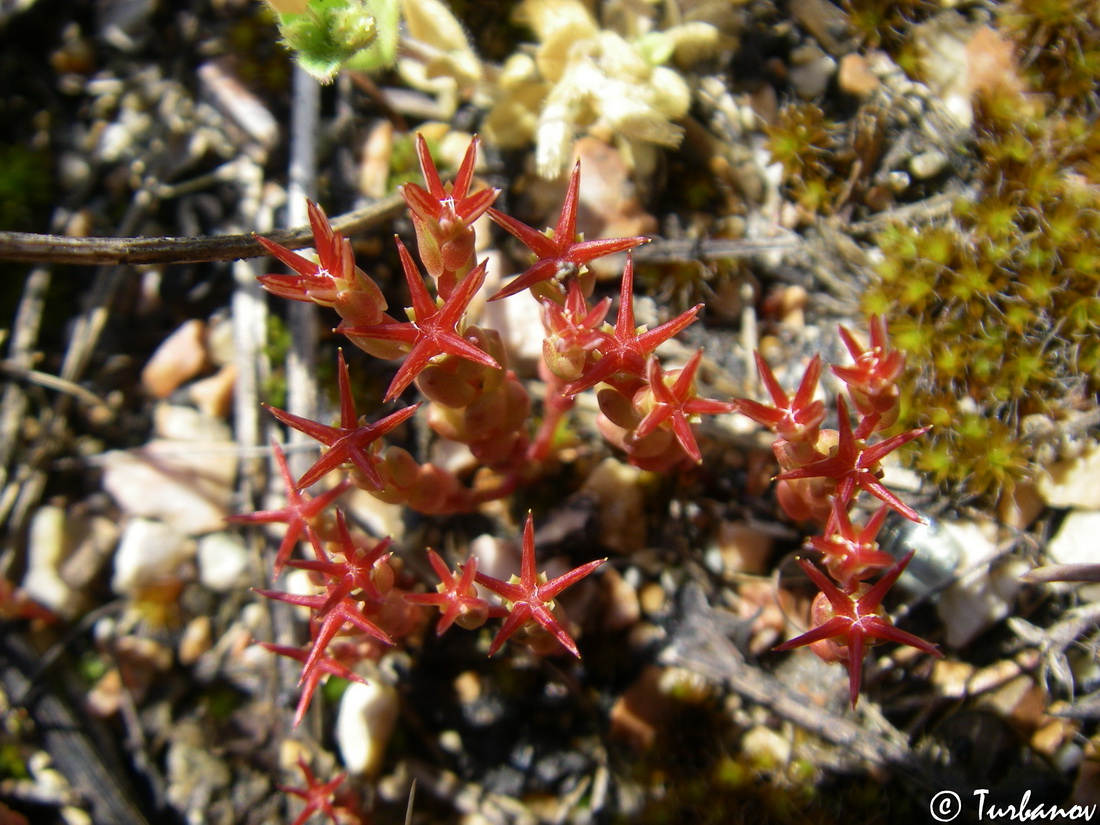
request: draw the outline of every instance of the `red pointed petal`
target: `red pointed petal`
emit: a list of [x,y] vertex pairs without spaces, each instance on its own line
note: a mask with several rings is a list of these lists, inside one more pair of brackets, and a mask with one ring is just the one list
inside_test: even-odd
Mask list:
[[425,285],[422,277],[411,255],[399,238],[395,238],[404,273],[408,286],[417,323],[424,323],[439,310],[432,299]]
[[495,209],[491,208],[487,210],[492,220],[519,240],[540,258],[546,258],[557,257],[560,252],[559,246],[552,240],[542,233]]
[[539,586],[537,590],[539,598],[544,601],[551,600],[564,590],[589,575],[608,560],[604,558],[589,562]]
[[572,244],[576,236],[576,221],[578,202],[578,194],[580,175],[580,160],[578,159],[571,174],[566,194],[555,230],[555,239],[559,245],[565,243]]
[[448,196],[442,184],[435,164],[426,141],[422,134],[417,133],[416,148],[420,166],[428,190],[436,199]]
[[478,149],[480,141],[478,136],[474,135],[467,148],[452,187],[452,193],[455,198],[465,198],[469,191],[475,169]]

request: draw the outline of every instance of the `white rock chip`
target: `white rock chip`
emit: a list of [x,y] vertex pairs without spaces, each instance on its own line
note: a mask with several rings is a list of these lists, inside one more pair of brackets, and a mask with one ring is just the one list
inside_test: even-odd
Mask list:
[[205,536],[199,539],[197,552],[199,565],[199,578],[201,583],[215,592],[226,592],[246,584],[250,563],[250,558],[248,550],[238,537],[226,532],[217,532]]
[[962,551],[959,569],[967,572],[942,594],[937,604],[937,610],[946,628],[946,644],[954,649],[964,646],[1011,613],[1021,584],[1020,577],[1029,567],[1021,560],[1010,560],[991,568],[989,562],[996,553],[995,543],[978,524],[971,522],[943,523],[944,529],[954,534]]
[[164,523],[144,518],[134,518],[126,526],[115,554],[112,588],[118,595],[133,595],[150,585],[168,578],[179,577],[195,553],[195,546],[186,536]]
[[[1100,510],[1100,446],[1094,444],[1091,449],[1072,459],[1054,463],[1047,469],[1047,473],[1040,475],[1037,486],[1041,496],[1049,506],[1061,508],[1077,508],[1089,510]],[[1096,561],[1100,561],[1100,553],[1097,553]]]
[[161,520],[185,535],[200,535],[221,528],[229,511],[237,465],[235,446],[232,442],[205,442],[198,444],[157,439],[138,450],[108,452],[103,456],[104,486],[126,514]]
[[366,684],[353,682],[349,684],[342,697],[338,714],[335,734],[344,764],[350,773],[370,777],[376,776],[381,768],[384,753],[392,734],[399,710],[399,697],[396,689],[379,678],[373,678]]
[[[1069,513],[1063,521],[1057,533],[1048,544],[1047,552],[1053,565],[1100,565],[1100,512],[1094,511],[1076,510]],[[1090,586],[1089,591],[1096,589]]]
[[75,600],[73,591],[60,575],[60,569],[66,557],[66,517],[64,509],[58,506],[48,505],[39,508],[32,519],[28,539],[28,561],[22,587],[28,597],[62,616],[71,615]]

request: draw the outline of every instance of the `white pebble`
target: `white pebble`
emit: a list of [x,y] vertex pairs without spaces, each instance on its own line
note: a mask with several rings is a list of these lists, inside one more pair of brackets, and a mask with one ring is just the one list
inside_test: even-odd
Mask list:
[[381,768],[385,750],[391,737],[399,709],[399,697],[395,688],[376,677],[365,684],[354,682],[349,684],[343,695],[338,714],[335,734],[344,764],[350,773],[370,777],[376,776]]

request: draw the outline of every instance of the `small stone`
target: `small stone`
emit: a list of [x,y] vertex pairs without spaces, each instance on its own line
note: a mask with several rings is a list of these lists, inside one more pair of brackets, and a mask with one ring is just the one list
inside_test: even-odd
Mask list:
[[767,573],[767,563],[774,543],[770,536],[744,522],[723,522],[719,525],[717,540],[723,571],[729,574],[739,573],[762,574]]
[[149,586],[170,578],[178,578],[186,565],[195,555],[194,545],[185,536],[164,523],[143,518],[134,518],[127,523],[115,554],[112,588],[116,594],[132,596]]
[[215,592],[228,592],[238,587],[246,585],[250,566],[250,555],[244,544],[234,535],[224,532],[217,532],[202,537],[198,542],[197,554],[199,565],[199,578],[201,583]]
[[216,373],[206,378],[193,382],[188,389],[189,398],[205,415],[217,419],[225,418],[231,410],[237,373],[236,365],[230,364],[220,368]]
[[1049,506],[1060,508],[1076,508],[1090,510],[1100,510],[1100,483],[1096,483],[1100,475],[1100,446],[1093,444],[1090,448],[1077,457],[1050,465],[1045,473],[1041,474],[1037,480],[1038,492]]
[[161,343],[147,363],[142,373],[142,385],[154,398],[163,399],[169,397],[177,388],[200,373],[206,364],[207,356],[204,340],[205,334],[205,323],[195,318],[186,322]]
[[212,647],[212,623],[210,617],[205,615],[195,616],[186,626],[181,635],[178,647],[178,655],[180,663],[186,666],[194,664]]
[[44,505],[37,510],[31,522],[28,538],[28,551],[27,568],[21,585],[26,596],[57,614],[70,617],[77,607],[73,591],[60,575],[60,570],[67,554],[67,521],[64,509],[53,505]]
[[1019,530],[1027,529],[1043,511],[1045,504],[1035,485],[1027,482],[1018,482],[1013,488],[1004,495],[998,504],[998,515],[1001,521],[1008,527]]
[[953,532],[963,554],[958,569],[970,571],[942,593],[937,604],[937,610],[946,628],[946,644],[954,649],[964,646],[1011,613],[1021,584],[1020,577],[1027,569],[1026,563],[1019,560],[1010,560],[990,569],[989,565],[980,562],[993,558],[996,553],[995,544],[978,524],[971,522],[951,522],[942,524],[944,529]]
[[867,97],[879,87],[881,82],[878,76],[870,69],[867,59],[861,55],[852,53],[844,56],[839,62],[838,75],[838,85],[844,93],[862,98]]
[[232,441],[197,444],[155,439],[141,449],[130,451],[111,451],[103,455],[103,485],[125,513],[164,521],[182,534],[198,535],[222,528],[229,511],[237,465],[236,446]]
[[582,487],[582,491],[595,497],[599,506],[599,531],[601,545],[622,552],[629,552],[643,546],[645,537],[646,521],[644,494],[641,487],[641,471],[612,458],[605,458],[591,473]]
[[[1074,510],[1067,514],[1056,534],[1048,543],[1047,552],[1051,565],[1082,565],[1094,567],[1100,564],[1100,544],[1097,539],[1100,534],[1100,511]],[[1100,599],[1100,585],[1092,585],[1076,586],[1079,598],[1089,601]]]
[[228,442],[232,440],[231,430],[225,422],[190,407],[166,403],[158,403],[154,409],[153,418],[154,432],[157,437],[177,442],[196,442],[204,444],[211,442]]
[[926,180],[935,177],[945,170],[949,162],[947,154],[938,150],[931,150],[912,156],[908,161],[909,170],[915,179]]
[[759,725],[744,733],[741,742],[741,752],[744,758],[762,770],[776,770],[782,768],[789,762],[791,755],[791,745],[788,740],[769,728]]
[[660,688],[660,680],[663,669],[649,664],[640,676],[614,703],[609,714],[610,735],[613,740],[627,743],[636,750],[644,750],[653,746],[663,722],[667,721],[673,710],[673,702]]
[[348,685],[342,697],[336,723],[335,737],[345,766],[350,773],[371,778],[377,776],[399,712],[400,698],[395,688],[378,678],[372,678],[368,684],[353,682]]
[[641,608],[637,591],[622,576],[615,568],[606,566],[599,580],[607,596],[607,605],[604,617],[604,630],[615,632],[630,628],[641,620]]
[[836,62],[817,46],[810,44],[795,48],[791,53],[788,78],[796,93],[805,100],[811,100],[820,97],[825,91],[836,68]]

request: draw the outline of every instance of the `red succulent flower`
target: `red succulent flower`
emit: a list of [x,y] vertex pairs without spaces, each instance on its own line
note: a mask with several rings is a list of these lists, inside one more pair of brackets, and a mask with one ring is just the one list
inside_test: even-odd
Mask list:
[[313,497],[299,491],[290,474],[285,455],[279,444],[273,441],[273,452],[286,489],[287,505],[281,509],[254,512],[247,514],[230,516],[227,520],[236,523],[284,523],[287,527],[274,562],[274,573],[278,577],[303,533],[311,542],[316,543],[317,537],[312,525],[318,518],[322,517],[329,505],[348,489],[350,482],[346,479],[336,486],[317,496]]
[[645,375],[647,358],[657,347],[683,330],[694,321],[703,304],[699,304],[652,330],[636,327],[633,306],[633,288],[634,278],[632,258],[628,256],[620,287],[620,301],[615,325],[611,333],[604,333],[603,338],[596,348],[600,355],[598,361],[583,373],[580,378],[567,384],[564,391],[567,395],[574,395],[612,377],[615,373],[624,372],[639,378]]
[[499,189],[489,188],[470,194],[478,145],[476,136],[471,141],[454,182],[447,187],[442,182],[423,135],[418,134],[416,143],[419,160],[427,189],[413,183],[404,184],[400,190],[411,211],[417,231],[420,257],[431,275],[437,279],[438,293],[445,299],[449,298],[459,279],[466,277],[464,270],[472,268],[475,257],[471,224],[488,209],[499,193]]
[[843,592],[819,570],[805,559],[799,559],[799,564],[820,590],[819,599],[823,596],[828,602],[830,616],[809,631],[776,647],[777,652],[828,640],[835,641],[840,659],[848,663],[850,698],[853,709],[857,703],[865,648],[878,641],[891,641],[914,647],[938,658],[943,656],[936,646],[912,634],[895,627],[880,607],[882,600],[915,554],[911,551],[872,587],[862,586],[854,593]]
[[879,423],[882,428],[893,422],[885,415],[897,407],[899,390],[896,383],[904,368],[904,356],[900,351],[891,350],[885,320],[879,316],[871,316],[870,321],[870,347],[864,350],[845,327],[841,326],[838,331],[855,363],[851,366],[832,366],[833,373],[847,384],[854,403],[861,414],[868,416],[877,414],[885,417]]
[[877,497],[905,517],[918,522],[923,521],[916,512],[902,501],[881,482],[879,463],[887,454],[928,431],[930,427],[923,427],[905,432],[871,445],[864,444],[861,424],[859,436],[853,433],[844,397],[838,397],[838,441],[835,453],[826,458],[812,462],[802,467],[781,472],[776,478],[782,482],[808,478],[828,478],[836,480],[835,496],[845,507],[850,503],[857,488]]
[[355,409],[347,366],[341,350],[339,354],[338,376],[340,396],[341,426],[327,426],[276,408],[268,408],[275,417],[285,424],[306,434],[328,447],[327,452],[296,482],[299,489],[310,486],[329,472],[349,462],[361,472],[365,480],[376,490],[381,490],[384,485],[376,467],[377,459],[370,451],[371,445],[381,437],[401,424],[415,413],[420,404],[413,405],[389,415],[373,424],[360,424]]
[[771,407],[750,399],[740,399],[736,401],[737,411],[770,429],[783,439],[792,442],[806,442],[812,445],[817,440],[818,428],[826,416],[825,404],[820,400],[813,400],[822,367],[820,355],[815,355],[807,366],[797,391],[789,397],[780,384],[771,368],[759,353],[755,352],[756,363],[760,377],[773,400]]
[[409,252],[398,238],[397,244],[412,301],[410,321],[403,323],[390,322],[371,326],[340,326],[338,331],[350,337],[372,339],[398,343],[408,348],[408,355],[392,381],[384,400],[389,401],[398,396],[436,356],[448,354],[478,363],[492,369],[500,369],[499,364],[487,353],[463,337],[455,328],[461,323],[469,303],[485,279],[485,262],[470,273],[440,307],[433,301]]
[[[331,656],[323,655],[316,659],[309,665],[303,668],[302,677],[299,683],[301,692],[293,721],[293,727],[297,727],[304,716],[321,681],[322,677],[331,675],[351,681],[367,684],[365,679]],[[260,643],[262,647],[278,655],[284,656],[305,664],[310,657],[311,651],[293,647],[268,643]]]
[[379,323],[388,304],[378,286],[356,266],[349,240],[333,230],[322,208],[311,201],[307,201],[307,209],[314,238],[314,244],[319,261],[315,262],[262,236],[256,236],[257,241],[273,256],[294,271],[295,275],[267,274],[258,279],[267,291],[284,298],[305,302],[310,301],[326,307],[335,307],[342,317],[361,324]]
[[507,615],[507,610],[491,608],[488,602],[478,596],[475,584],[478,562],[472,555],[462,567],[461,577],[456,578],[436,552],[428,548],[429,560],[434,570],[441,580],[436,593],[405,594],[405,598],[412,603],[439,607],[441,615],[435,631],[440,636],[454,623],[471,630],[481,626],[491,614]]
[[579,160],[571,176],[559,218],[555,228],[542,233],[495,209],[488,209],[489,216],[499,225],[527,246],[538,257],[538,261],[489,299],[498,300],[515,294],[536,284],[553,279],[560,281],[567,276],[578,274],[581,267],[597,258],[630,249],[648,241],[646,237],[639,236],[627,238],[588,240],[578,240],[576,230],[580,168]]
[[549,632],[574,656],[580,656],[575,643],[553,614],[555,606],[554,598],[566,589],[591,573],[607,559],[595,560],[548,581],[545,574],[536,574],[533,519],[529,511],[524,528],[520,575],[507,582],[477,572],[474,578],[477,582],[502,597],[506,602],[508,616],[490,647],[489,656],[494,655],[512,634],[531,623],[536,623]]
[[682,448],[695,462],[701,462],[702,456],[693,433],[689,416],[715,415],[733,411],[736,407],[735,403],[697,397],[694,379],[703,354],[700,349],[668,384],[656,357],[651,355],[647,373],[650,391],[653,397],[653,406],[638,425],[635,432],[638,439],[645,438],[666,421],[670,421],[672,429]]
[[303,789],[278,786],[280,791],[305,800],[305,806],[292,825],[303,825],[315,813],[323,813],[338,825],[343,821],[338,816],[335,798],[337,789],[343,784],[347,777],[347,772],[342,772],[330,781],[322,783],[315,776],[301,756],[298,757],[298,765],[304,776],[307,786]]
[[824,554],[826,567],[841,585],[846,587],[854,581],[863,580],[877,570],[889,567],[896,561],[891,555],[879,549],[876,538],[891,508],[884,503],[866,524],[857,530],[853,525],[846,508],[838,498],[834,498],[832,514],[822,536],[809,538],[810,545]]

